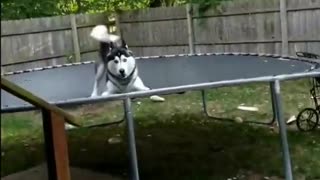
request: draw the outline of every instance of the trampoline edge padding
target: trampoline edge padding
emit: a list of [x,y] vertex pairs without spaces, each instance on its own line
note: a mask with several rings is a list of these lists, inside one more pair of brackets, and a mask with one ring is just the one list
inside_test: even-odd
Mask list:
[[[138,57],[137,62],[139,70],[139,75],[146,85],[154,89],[159,89],[177,87],[196,84],[241,79],[288,74],[293,74],[312,71],[318,63],[294,57],[282,57],[278,55],[263,54],[231,53],[205,53],[207,54],[186,55],[188,54],[178,55],[144,57]],[[6,73],[4,77],[49,102],[53,103],[67,101],[75,99],[85,99],[90,96],[94,80],[94,62],[88,62],[51,66],[29,70]],[[31,105],[1,90],[1,111],[17,109]]]

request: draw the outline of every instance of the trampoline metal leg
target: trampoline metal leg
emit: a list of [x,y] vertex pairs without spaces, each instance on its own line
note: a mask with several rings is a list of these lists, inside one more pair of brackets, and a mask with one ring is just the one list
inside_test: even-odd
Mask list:
[[[203,110],[206,116],[217,120],[232,121],[236,121],[230,118],[223,118],[217,117],[210,115],[210,113],[208,112],[206,100],[206,95],[205,90],[201,90],[202,100]],[[273,115],[273,119],[268,122],[249,121],[243,121],[246,123],[252,123],[259,124],[270,125],[274,123],[276,119],[276,116],[274,112],[275,112],[274,110],[274,106],[272,103]],[[274,96],[272,92],[273,91],[270,85],[271,93],[271,97],[272,101],[274,100]]]
[[136,145],[135,138],[134,125],[133,118],[131,110],[131,100],[132,99],[128,98],[124,100],[125,118],[126,119],[128,136],[129,146],[129,151],[130,165],[130,169],[132,174],[131,179],[134,180],[139,180],[138,164],[137,159]]
[[274,123],[275,122],[277,118],[276,111],[276,107],[274,102],[276,101],[276,97],[275,97],[276,95],[274,94],[276,94],[274,89],[273,87],[273,83],[270,83],[269,87],[270,87],[271,100],[272,108],[273,118],[269,123],[270,125]]
[[282,148],[283,158],[285,173],[285,179],[287,180],[291,180],[293,179],[291,163],[289,148],[286,129],[286,124],[284,120],[283,114],[282,105],[280,94],[280,84],[279,80],[275,80],[275,81],[270,83],[271,89],[272,87],[273,100],[274,108],[277,119],[279,126],[280,135],[281,139],[281,144]]
[[203,110],[206,116],[212,118],[216,119],[217,120],[231,121],[235,121],[233,119],[227,118],[223,118],[211,116],[209,112],[208,111],[206,100],[206,95],[205,90],[201,90],[202,100]]

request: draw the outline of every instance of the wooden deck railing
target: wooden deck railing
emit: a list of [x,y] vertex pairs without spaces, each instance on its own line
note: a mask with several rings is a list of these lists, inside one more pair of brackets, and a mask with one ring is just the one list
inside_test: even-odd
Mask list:
[[75,126],[80,126],[75,120],[74,116],[70,114],[56,106],[51,104],[28,91],[21,87],[11,82],[3,77],[1,77],[1,89],[2,89],[15,96],[37,107],[42,110],[43,127],[45,143],[45,148],[47,160],[48,170],[48,180],[70,180],[70,174],[68,153],[68,149],[67,138],[65,128],[65,122],[66,122]]

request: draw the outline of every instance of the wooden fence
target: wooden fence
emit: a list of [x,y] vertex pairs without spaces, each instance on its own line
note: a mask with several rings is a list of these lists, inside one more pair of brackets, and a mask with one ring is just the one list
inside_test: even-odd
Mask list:
[[316,0],[235,0],[224,3],[215,10],[210,10],[200,17],[196,7],[191,13],[184,7],[177,7],[149,9],[123,13],[120,16],[120,28],[129,45],[137,55],[154,55],[184,53],[190,52],[190,42],[194,41],[196,52],[251,52],[285,54],[293,55],[297,51],[307,51],[320,54],[320,1]]
[[109,26],[114,26],[114,21],[110,20],[106,14],[81,14],[77,15],[73,15],[31,19],[8,21],[1,21],[1,62],[2,72],[19,70],[73,62],[78,62],[84,60],[92,60],[97,58],[97,53],[98,43],[88,36],[94,26],[98,24],[105,24]]
[[[224,3],[215,9],[210,10],[201,15],[196,11],[197,7],[184,6],[146,9],[120,13],[116,17],[117,32],[121,31],[129,46],[137,56],[172,54],[195,52],[251,52],[294,55],[295,51],[307,51],[320,54],[320,1],[316,0],[232,0]],[[109,24],[108,16],[103,14],[66,16],[2,22],[1,37],[1,64],[5,71],[9,71],[69,62],[93,60],[97,57],[98,43],[89,37],[89,32],[95,24]]]

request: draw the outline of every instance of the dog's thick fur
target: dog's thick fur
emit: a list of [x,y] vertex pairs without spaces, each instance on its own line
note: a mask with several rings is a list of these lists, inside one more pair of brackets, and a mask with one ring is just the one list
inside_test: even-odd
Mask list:
[[[140,91],[149,90],[150,88],[146,87],[141,79],[138,74],[138,70],[137,66],[136,61],[132,53],[129,49],[124,39],[119,36],[115,35],[109,34],[106,26],[102,25],[97,25],[99,26],[94,27],[90,35],[91,37],[100,42],[100,60],[96,62],[95,71],[95,80],[93,89],[91,97],[99,96],[99,86],[103,81],[105,89],[101,96],[106,96],[111,94],[131,92],[134,91]],[[163,101],[164,99],[158,96],[152,96],[151,99],[156,100]],[[105,78],[106,76],[106,80],[102,80]]]

